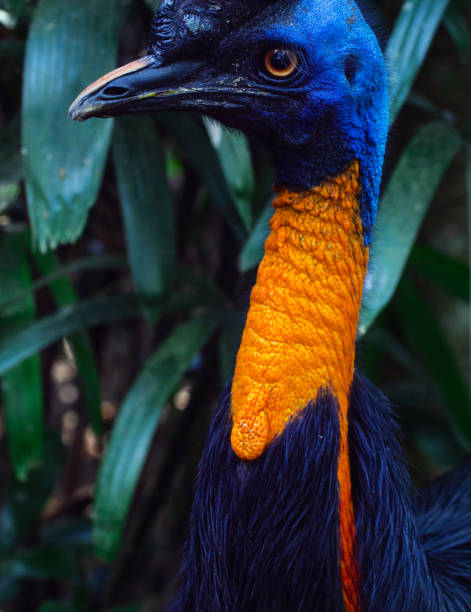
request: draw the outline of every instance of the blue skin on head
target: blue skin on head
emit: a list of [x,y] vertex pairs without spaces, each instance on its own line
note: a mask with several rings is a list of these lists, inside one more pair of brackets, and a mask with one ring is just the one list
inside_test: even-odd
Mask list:
[[[82,120],[92,116],[105,116],[159,110],[193,110],[210,116],[251,136],[257,136],[266,141],[274,154],[277,184],[298,191],[309,189],[345,171],[356,158],[360,163],[362,190],[361,208],[365,243],[369,245],[376,212],[381,172],[388,127],[388,100],[386,71],[378,41],[353,0],[219,0],[164,0],[152,23],[148,56],[145,60],[100,81],[76,100],[70,116]],[[293,70],[283,74],[267,64],[267,55],[275,50],[289,58]]]
[[254,55],[274,47],[288,48],[296,51],[301,58],[302,64],[296,82],[286,84],[279,82],[276,88],[285,94],[277,103],[254,103],[250,113],[244,113],[234,118],[226,117],[222,120],[250,134],[256,132],[269,142],[275,156],[277,184],[300,190],[319,184],[327,177],[340,173],[355,159],[359,159],[363,191],[361,206],[365,243],[369,245],[376,213],[383,161],[388,129],[388,98],[386,73],[383,57],[376,37],[353,2],[333,0],[321,2],[304,1],[272,6],[243,27],[233,36],[221,43],[217,54],[224,56],[230,48],[243,49],[247,58],[242,67],[248,69],[254,64]]

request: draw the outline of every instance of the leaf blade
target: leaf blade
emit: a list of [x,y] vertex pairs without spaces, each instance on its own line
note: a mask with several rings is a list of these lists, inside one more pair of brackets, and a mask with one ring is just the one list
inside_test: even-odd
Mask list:
[[165,159],[153,121],[150,117],[130,117],[119,119],[116,124],[113,148],[114,160],[116,170],[129,257],[135,286],[145,299],[152,301],[161,297],[169,290],[174,278],[176,263],[175,229],[172,200],[165,170]]
[[229,131],[219,124],[209,120],[205,122],[208,134],[220,160],[222,169],[224,174],[236,208],[246,230],[250,232],[252,225],[252,215],[251,202],[254,190],[254,177],[250,151],[247,139],[242,133]]
[[[3,411],[8,439],[8,449],[16,477],[20,480],[26,480],[31,469],[41,464],[43,458],[44,448],[43,393],[40,358],[37,354],[30,357],[2,376]],[[32,282],[31,272],[27,256],[28,250],[28,236],[24,234],[5,234],[0,237],[0,276],[2,280],[2,291],[8,293],[28,288]],[[0,329],[4,333],[19,329],[35,321],[35,305],[32,295],[10,307],[7,317],[0,319]]]
[[236,236],[241,239],[245,236],[246,232],[243,228],[217,154],[200,122],[187,113],[158,113],[156,117],[160,124],[173,135],[183,150],[188,159],[193,166],[200,179],[207,188],[215,203],[230,225]]
[[422,222],[444,173],[461,146],[461,139],[458,132],[453,126],[440,122],[434,122],[421,128],[412,139],[403,153],[386,189],[379,208],[377,219],[373,234],[373,244],[360,317],[359,336],[363,335],[393,296],[408,259]]
[[117,49],[117,13],[115,0],[88,0],[68,6],[66,11],[62,0],[40,0],[35,12],[27,43],[24,73],[22,116],[22,136],[27,198],[34,239],[42,250],[75,240],[82,232],[90,207],[94,204],[100,184],[112,131],[112,122],[95,120],[80,126],[67,119],[67,107],[82,88],[115,65]]
[[[101,411],[101,388],[95,354],[90,338],[86,332],[72,334],[69,339],[75,360],[91,426],[95,434],[99,436],[103,434],[104,426]],[[55,301],[59,308],[64,307],[77,302],[77,297],[74,287],[69,279],[65,277],[57,277],[49,283]],[[50,277],[60,269],[59,261],[53,252],[48,252],[42,255],[38,253],[35,254],[35,261],[42,273]]]
[[471,30],[468,25],[465,4],[461,5],[457,0],[451,2],[446,12],[444,21],[449,33],[453,40],[460,54],[461,60],[464,64],[471,55]]
[[468,444],[471,445],[471,400],[468,387],[462,377],[453,352],[428,305],[421,297],[412,284],[406,279],[402,279],[395,304],[401,314],[402,322],[413,345],[419,349],[434,380],[448,404],[454,424]]
[[390,98],[390,123],[393,123],[399,111],[403,105],[418,73],[450,0],[405,0],[403,4],[386,49],[386,60],[389,68]]
[[239,268],[242,272],[246,272],[259,264],[264,255],[264,245],[270,231],[269,222],[273,214],[273,208],[270,201],[265,207],[255,225],[252,232],[242,248],[239,259]]
[[200,351],[217,326],[220,317],[214,313],[201,315],[180,326],[159,348],[148,361],[125,399],[120,411],[100,470],[94,506],[94,538],[97,555],[106,560],[112,560],[117,554],[128,510],[160,416],[165,405],[177,389],[180,381],[194,356]]
[[56,313],[14,333],[0,339],[0,376],[30,356],[64,337],[98,325],[129,318],[136,318],[140,316],[140,305],[136,296],[131,294],[112,297],[101,297],[67,306]]
[[470,297],[470,270],[467,264],[436,249],[420,245],[416,245],[412,251],[411,262],[414,266],[428,281],[446,292],[450,297],[467,302]]

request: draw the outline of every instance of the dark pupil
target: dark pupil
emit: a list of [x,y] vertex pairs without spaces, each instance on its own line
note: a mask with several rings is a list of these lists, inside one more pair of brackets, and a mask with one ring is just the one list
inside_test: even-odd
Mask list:
[[290,56],[287,51],[283,50],[274,50],[271,59],[271,63],[273,68],[277,71],[283,71],[290,67],[292,63],[292,60]]

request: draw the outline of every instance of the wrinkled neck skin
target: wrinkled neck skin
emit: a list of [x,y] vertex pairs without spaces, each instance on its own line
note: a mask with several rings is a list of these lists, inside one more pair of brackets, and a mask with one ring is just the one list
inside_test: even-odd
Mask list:
[[300,412],[323,391],[330,391],[337,402],[340,429],[339,450],[336,462],[339,493],[339,529],[340,573],[346,611],[351,612],[359,611],[359,574],[356,560],[354,516],[351,489],[348,444],[348,400],[354,373],[355,343],[363,286],[367,270],[368,254],[362,226],[360,172],[359,162],[355,159],[344,172],[307,191],[295,192],[281,187],[273,203],[275,212],[270,224],[271,232],[265,244],[265,256],[259,268],[238,356],[232,388],[232,448],[239,458],[252,461],[258,458],[273,441]]
[[287,422],[315,398],[321,389],[331,389],[338,400],[342,412],[346,418],[349,390],[353,377],[356,333],[363,287],[368,261],[368,249],[365,245],[360,206],[361,193],[359,163],[355,159],[344,172],[308,190],[294,192],[287,188],[279,188],[273,204],[275,211],[270,224],[271,232],[265,244],[265,255],[259,267],[256,284],[252,291],[250,307],[238,356],[232,388],[233,428],[232,445],[238,457],[248,460],[257,459],[274,438],[282,432]]

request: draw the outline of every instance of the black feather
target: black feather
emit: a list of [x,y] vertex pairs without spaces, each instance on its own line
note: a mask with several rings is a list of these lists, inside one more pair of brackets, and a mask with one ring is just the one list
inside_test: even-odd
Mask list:
[[352,486],[357,532],[357,541],[362,587],[362,602],[364,610],[370,612],[462,612],[471,610],[471,473],[469,460],[463,467],[437,482],[422,494],[415,496],[398,441],[398,429],[388,401],[369,381],[357,374],[351,392],[349,441],[351,456]]
[[337,404],[330,393],[321,395],[316,404],[305,409],[301,417],[291,422],[283,433],[257,461],[247,462],[237,458],[230,445],[229,401],[227,396],[212,423],[206,448],[201,461],[192,514],[181,593],[171,610],[213,612],[217,610],[267,612],[297,610],[318,610],[324,612],[336,612],[343,609],[339,570],[338,533],[338,499],[337,466],[339,431]]
[[[329,392],[324,392],[293,421],[257,461],[243,462],[234,455],[230,443],[231,424],[229,398],[226,394],[212,423],[206,448],[200,466],[179,595],[170,608],[175,612],[211,612],[215,610],[267,612],[279,611],[344,612],[339,570],[339,533],[337,469],[339,446],[338,405]],[[471,460],[418,495],[414,493],[398,441],[398,429],[389,402],[375,387],[360,375],[356,375],[352,386],[349,417],[349,437],[358,560],[360,568],[362,611],[369,612],[463,612],[471,610]]]

